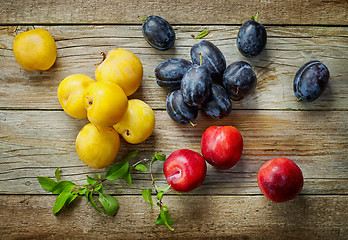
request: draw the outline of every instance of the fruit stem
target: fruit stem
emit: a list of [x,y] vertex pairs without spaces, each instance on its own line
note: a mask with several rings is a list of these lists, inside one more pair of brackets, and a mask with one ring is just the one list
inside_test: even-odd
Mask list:
[[199,52],[196,53],[200,56],[200,66],[202,66],[202,54]]
[[195,39],[198,44],[199,42],[197,38],[196,38],[194,34],[191,34],[191,37]]
[[302,97],[301,97],[296,100],[299,102],[302,100]]
[[99,53],[101,54],[103,58],[101,62],[94,64],[96,66],[101,64],[106,58],[106,54],[103,52]]
[[156,76],[147,76],[150,78],[156,78]]
[[142,17],[138,16],[138,18],[144,22],[145,22],[148,17]]
[[259,12],[257,12],[256,15],[251,17],[251,19],[257,22],[258,22]]
[[198,124],[195,124],[191,121],[188,122],[194,127],[198,126],[196,125]]

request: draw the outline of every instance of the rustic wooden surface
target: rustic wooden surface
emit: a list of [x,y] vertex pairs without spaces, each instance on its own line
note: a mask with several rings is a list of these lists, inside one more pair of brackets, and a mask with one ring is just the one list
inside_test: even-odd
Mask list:
[[[182,239],[210,238],[233,239],[348,239],[348,216],[346,210],[348,203],[348,68],[348,1],[300,0],[282,1],[265,0],[257,1],[218,0],[197,2],[179,1],[37,1],[20,1],[6,0],[1,2],[0,30],[0,239]],[[158,213],[157,209],[151,210],[141,197],[140,190],[151,186],[148,173],[133,174],[133,185],[129,186],[124,182],[105,183],[105,192],[112,194],[120,201],[120,209],[115,217],[100,216],[83,198],[55,217],[51,212],[55,198],[40,187],[35,176],[54,177],[54,169],[61,166],[63,179],[83,184],[86,175],[105,174],[106,170],[91,170],[80,161],[75,151],[74,141],[77,133],[88,121],[69,118],[60,108],[56,94],[59,82],[72,73],[82,73],[94,77],[95,63],[100,61],[99,53],[118,47],[129,49],[139,57],[144,66],[144,79],[140,89],[131,97],[145,100],[156,112],[156,129],[147,141],[138,145],[131,145],[122,140],[118,161],[130,151],[139,149],[141,158],[149,158],[156,151],[168,154],[179,148],[188,148],[200,152],[200,135],[210,125],[234,125],[242,132],[245,146],[241,160],[235,167],[223,171],[209,166],[206,179],[201,187],[187,194],[179,194],[171,190],[164,200],[169,206],[174,222],[175,232],[154,224]],[[195,43],[189,36],[205,29],[212,30],[207,38],[219,47],[225,55],[228,64],[237,60],[246,60],[253,66],[258,78],[257,89],[241,102],[233,102],[233,113],[222,120],[210,120],[200,112],[196,128],[176,124],[168,116],[164,108],[164,100],[168,92],[160,88],[150,76],[158,63],[173,57],[189,58],[190,47]],[[289,202],[279,204],[268,201],[258,189],[256,178],[258,170],[265,161],[278,156],[288,157],[295,161],[303,171],[305,184],[300,196]],[[12,44],[17,32],[34,28],[48,29],[56,41],[58,58],[51,70],[30,72],[21,68],[13,57]],[[328,66],[331,75],[329,87],[319,99],[311,103],[297,102],[292,90],[293,77],[298,68],[310,60],[320,60]],[[267,27],[268,39],[266,50],[259,56],[250,60],[240,55],[235,45],[239,25],[256,12],[261,11],[260,19]],[[173,24],[177,37],[174,48],[164,52],[153,49],[143,39],[137,15],[160,15]],[[160,185],[166,186],[160,164],[156,164],[154,171]]]

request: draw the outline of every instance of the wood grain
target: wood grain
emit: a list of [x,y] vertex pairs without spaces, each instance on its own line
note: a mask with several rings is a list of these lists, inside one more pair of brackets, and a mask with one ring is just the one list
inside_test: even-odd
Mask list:
[[[168,154],[178,149],[187,148],[200,152],[200,139],[202,134],[207,127],[213,125],[233,125],[241,131],[244,141],[244,151],[241,159],[236,166],[228,170],[217,170],[209,165],[206,179],[201,187],[189,194],[260,194],[256,180],[257,173],[262,164],[268,160],[280,156],[287,157],[296,162],[303,171],[305,182],[302,194],[348,194],[348,165],[346,164],[348,152],[348,131],[346,126],[348,121],[348,114],[344,111],[276,111],[254,110],[235,110],[227,117],[221,120],[212,120],[200,113],[196,122],[198,126],[194,128],[189,125],[184,126],[177,124],[171,120],[164,110],[155,111],[156,119],[156,127],[152,136],[142,144],[136,145],[131,145],[122,140],[120,153],[116,161],[121,161],[126,154],[137,149],[141,151],[139,158],[134,161],[144,158],[150,159],[156,151]],[[88,174],[96,177],[98,173],[105,175],[106,170],[92,170],[82,163],[76,154],[74,141],[78,132],[88,121],[72,119],[62,111],[0,111],[0,137],[1,141],[0,154],[0,194],[18,194],[22,193],[35,194],[47,193],[38,183],[36,176],[45,176],[54,178],[54,169],[61,166],[63,178],[81,184],[85,183],[85,175]],[[115,194],[137,194],[141,190],[150,186],[149,174],[143,173],[134,173],[134,185],[128,186],[125,182],[107,183],[108,189]],[[162,164],[158,163],[154,168],[155,175],[159,180],[161,185],[165,187],[165,180],[162,171]]]
[[[291,109],[314,110],[348,110],[348,88],[347,84],[348,68],[348,29],[343,27],[328,28],[320,27],[268,27],[268,40],[266,49],[260,56],[250,59],[243,57],[238,51],[235,44],[238,27],[228,26],[176,26],[177,38],[174,48],[164,52],[156,50],[148,45],[142,36],[140,26],[35,26],[45,28],[52,34],[56,41],[58,49],[58,57],[56,62],[50,70],[29,72],[20,67],[13,56],[12,45],[17,30],[32,28],[11,26],[0,27],[0,68],[3,72],[0,76],[0,109],[61,109],[56,94],[57,87],[62,80],[70,74],[81,73],[94,77],[95,63],[100,62],[101,58],[99,53],[102,51],[106,52],[117,47],[128,49],[135,53],[143,63],[144,69],[144,79],[142,85],[131,98],[139,98],[145,101],[154,109],[164,109],[167,91],[159,87],[151,76],[156,66],[164,60],[175,57],[190,59],[189,52],[195,41],[189,37],[191,33],[197,33],[205,29],[211,29],[211,34],[206,38],[218,46],[225,55],[228,64],[238,60],[245,60],[252,65],[258,78],[258,82],[256,90],[244,99],[238,102],[233,102],[233,109]],[[312,103],[297,102],[293,92],[293,79],[296,72],[302,65],[311,60],[320,60],[329,68],[331,76],[329,86],[321,97]]]
[[115,217],[104,216],[96,212],[87,202],[84,198],[73,203],[69,209],[64,209],[55,218],[52,213],[52,208],[56,196],[43,196],[13,195],[11,196],[0,196],[0,234],[3,239],[137,239],[347,239],[348,231],[347,223],[348,215],[345,207],[348,202],[348,196],[301,196],[291,201],[284,203],[274,203],[261,196],[194,196],[165,196],[164,201],[169,207],[174,223],[173,227],[175,231],[171,232],[163,226],[154,225],[158,212],[157,208],[151,210],[148,204],[139,196],[116,196],[120,204],[120,209]]
[[303,0],[290,0],[286,1],[278,0],[251,0],[247,2],[243,2],[236,0],[225,0],[227,1],[213,0],[190,1],[182,0],[175,1],[165,0],[138,1],[134,0],[124,1],[115,1],[109,0],[103,1],[91,0],[87,1],[79,0],[74,1],[64,0],[56,1],[28,0],[21,1],[9,0],[3,0],[1,6],[0,24],[63,24],[82,24],[86,23],[93,24],[97,23],[122,24],[140,24],[138,16],[158,15],[166,19],[172,24],[241,24],[255,14],[257,11],[260,12],[260,21],[265,24],[277,24],[282,25],[286,24],[317,25],[323,24],[336,25],[348,25],[347,15],[348,3],[346,0]]

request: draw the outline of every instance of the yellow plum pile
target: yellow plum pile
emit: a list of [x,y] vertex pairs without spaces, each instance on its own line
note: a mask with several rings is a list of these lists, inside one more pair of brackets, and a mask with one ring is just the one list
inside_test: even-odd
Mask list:
[[143,74],[143,68],[142,64],[136,55],[127,50],[118,48],[109,51],[102,63],[98,65],[95,74],[96,81],[86,75],[80,74],[74,74],[67,77],[61,82],[58,88],[58,95],[59,101],[64,111],[72,117],[82,119],[87,118],[90,122],[82,128],[76,139],[76,150],[79,157],[84,163],[93,168],[98,169],[106,167],[112,164],[116,158],[120,147],[120,133],[128,143],[135,144],[145,141],[153,132],[155,125],[155,118],[154,113],[150,106],[141,100],[135,99],[128,100],[128,97],[136,91],[142,82]]

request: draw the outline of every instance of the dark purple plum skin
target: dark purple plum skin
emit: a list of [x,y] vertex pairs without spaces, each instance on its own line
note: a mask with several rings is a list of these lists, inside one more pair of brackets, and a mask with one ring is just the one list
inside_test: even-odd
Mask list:
[[243,56],[249,57],[253,57],[258,55],[262,52],[266,45],[267,41],[267,33],[265,28],[262,24],[257,22],[253,20],[248,20],[243,24],[239,30],[237,37],[237,47],[240,52]]
[[143,22],[142,27],[142,32],[145,39],[150,45],[156,49],[163,51],[168,49],[172,47],[175,41],[175,32],[171,25],[164,19],[160,17],[156,16],[150,16]]
[[191,106],[197,106],[202,105],[209,96],[211,92],[211,87],[212,81],[211,76],[209,70],[205,66],[193,65],[185,74],[181,82],[181,91],[185,103]]
[[192,122],[197,118],[198,112],[198,108],[196,107],[192,107],[186,104],[183,99],[182,95],[181,90],[174,90],[167,95],[166,102],[166,110],[169,116],[176,122],[182,124],[186,124],[190,122]]
[[210,117],[216,119],[221,119],[229,115],[232,109],[232,104],[230,99],[227,93],[223,87],[215,83],[212,83],[211,90],[212,88],[211,93],[209,97],[206,102],[202,105],[202,109],[204,113],[208,115]]
[[176,58],[172,58],[174,59],[169,59],[164,61],[158,65],[155,69],[155,71],[156,81],[158,85],[164,88],[173,90],[180,89],[181,85],[181,81],[185,73],[192,67],[192,63],[189,61],[184,59]]
[[198,53],[201,53],[202,57],[202,65],[206,66],[209,70],[211,73],[212,80],[219,83],[222,79],[223,72],[225,71],[226,65],[226,61],[224,56],[220,49],[210,42],[205,40],[200,41],[200,42],[193,45],[190,52],[192,62],[195,64],[200,65],[200,57]]
[[318,61],[310,61],[302,66],[295,75],[294,80],[293,89],[295,95],[299,101],[306,101],[311,102],[317,99],[323,93],[327,86],[329,81],[330,74],[328,69],[322,62]]
[[237,101],[240,100],[247,95],[250,91],[256,87],[257,79],[256,75],[252,69],[251,65],[244,61],[239,61],[231,64],[227,67],[224,73],[223,78],[223,86],[232,99]]

